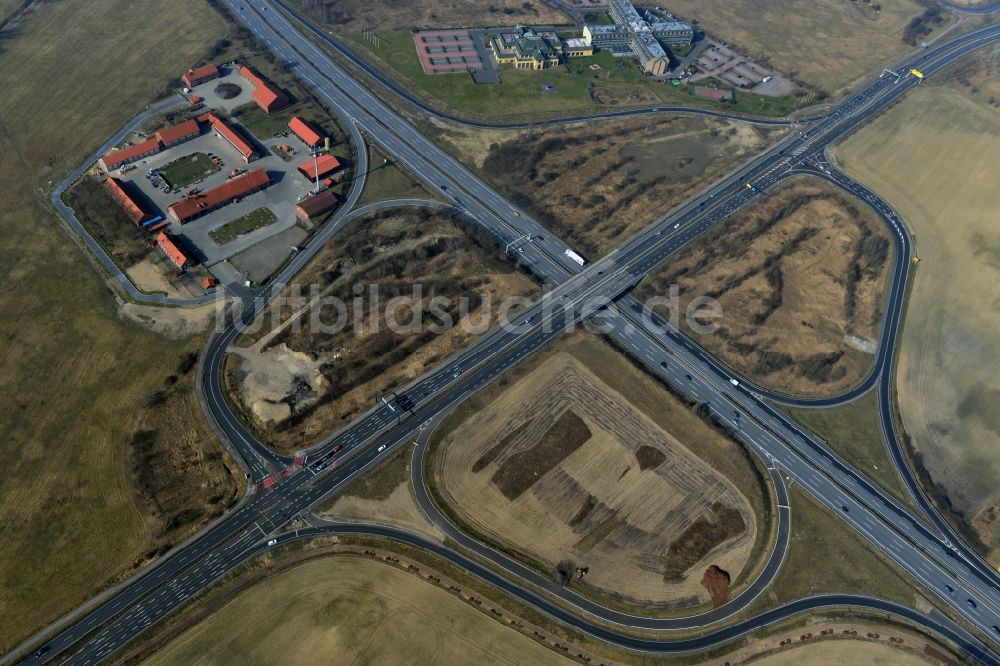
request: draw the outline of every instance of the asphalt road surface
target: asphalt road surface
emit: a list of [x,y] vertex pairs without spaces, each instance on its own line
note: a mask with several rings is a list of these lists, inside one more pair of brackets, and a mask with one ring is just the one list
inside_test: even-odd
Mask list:
[[[514,216],[509,204],[401,119],[333,63],[267,2],[233,2],[240,17],[344,118],[356,124],[506,243],[527,235],[527,241],[514,249],[521,261],[555,288],[543,301],[525,312],[519,331],[493,331],[444,366],[415,382],[392,404],[376,409],[335,436],[345,450],[333,457],[327,440],[310,456],[308,469],[294,473],[240,506],[203,535],[135,579],[77,623],[55,635],[43,660],[65,652],[73,663],[92,663],[108,656],[252,554],[264,538],[359,475],[391,449],[409,440],[418,426],[487,383],[557,335],[565,325],[598,315],[611,326],[610,336],[661,369],[660,374],[688,394],[702,397],[721,424],[729,422],[733,434],[805,487],[987,636],[1000,624],[1000,601],[994,580],[863,477],[757,399],[749,390],[717,375],[700,350],[666,343],[631,323],[635,307],[620,307],[614,302],[664,258],[762,192],[821,156],[824,148],[917,83],[903,74],[914,64],[930,74],[973,49],[997,40],[997,26],[990,26],[922,52],[901,71],[898,82],[883,78],[849,99],[809,130],[780,143],[734,176],[712,186],[704,196],[674,212],[603,259],[582,269],[564,256],[566,246],[526,216]],[[288,461],[265,450],[252,438],[235,445],[259,463],[254,476],[273,472]],[[218,392],[218,357],[206,357],[206,393]],[[248,318],[284,285],[278,283],[251,303]],[[562,621],[587,631],[587,621],[571,613]],[[222,400],[210,408],[218,420],[228,409]],[[215,340],[209,354],[228,345],[225,334]],[[520,582],[503,579],[506,585],[530,595]],[[247,436],[238,423],[228,424],[237,438]]]

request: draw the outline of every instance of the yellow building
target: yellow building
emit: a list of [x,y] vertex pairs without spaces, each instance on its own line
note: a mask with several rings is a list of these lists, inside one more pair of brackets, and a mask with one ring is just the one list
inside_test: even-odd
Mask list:
[[489,46],[498,64],[510,64],[516,69],[526,69],[539,70],[548,68],[559,64],[562,53],[562,42],[552,33],[537,33],[529,28],[518,28],[511,32],[505,32],[490,40]]
[[594,50],[592,44],[585,37],[562,40],[562,52],[564,56],[568,58],[579,57],[585,57],[593,55]]

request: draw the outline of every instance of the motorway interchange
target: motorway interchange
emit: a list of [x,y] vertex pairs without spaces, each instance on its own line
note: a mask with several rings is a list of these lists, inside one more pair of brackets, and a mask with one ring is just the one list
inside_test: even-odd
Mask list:
[[[406,388],[394,400],[372,410],[309,451],[305,468],[247,499],[212,526],[82,612],[69,617],[30,642],[45,651],[26,660],[62,659],[87,665],[105,659],[241,563],[277,543],[331,533],[362,532],[410,543],[447,559],[567,624],[622,647],[659,652],[682,652],[717,645],[765,624],[814,608],[848,605],[888,611],[939,632],[964,647],[976,660],[1000,664],[1000,577],[953,533],[922,494],[900,451],[891,415],[891,370],[913,246],[900,218],[884,200],[824,162],[825,149],[920,82],[908,72],[918,66],[928,77],[963,55],[1000,39],[1000,25],[986,26],[923,51],[872,82],[744,166],[668,214],[598,261],[582,266],[567,256],[569,246],[512,206],[464,166],[417,131],[317,46],[314,40],[341,47],[282,2],[226,0],[233,13],[345,120],[358,147],[368,136],[509,248],[511,255],[551,288],[543,298],[519,315],[518,327],[493,331]],[[639,640],[606,625],[664,630],[708,626],[745,607],[776,575],[787,541],[789,512],[779,510],[778,536],[771,562],[747,591],[710,616],[667,620],[627,616],[581,599],[563,589],[548,589],[564,603],[558,606],[532,589],[546,583],[496,552],[489,559],[508,573],[500,575],[457,551],[401,531],[383,527],[332,525],[282,533],[283,527],[366,472],[395,447],[429,435],[441,416],[575,322],[596,321],[603,333],[648,370],[703,405],[769,466],[780,506],[785,505],[782,473],[800,484],[978,631],[985,644],[939,613],[931,616],[875,599],[844,597],[812,598],[784,606],[692,640]],[[763,396],[796,403],[749,386],[627,294],[653,267],[783,179],[803,173],[821,176],[865,202],[882,217],[896,242],[896,257],[875,367],[870,377],[850,393],[810,404],[838,404],[876,387],[879,392],[883,428],[897,466],[926,515],[915,515],[808,433],[763,402]],[[230,342],[347,220],[364,181],[358,180],[347,206],[269,287],[249,297],[238,320],[213,338],[201,362],[201,388],[211,418],[257,482],[286,469],[292,461],[267,450],[233,415],[221,390],[220,366]],[[481,557],[485,547],[459,534],[457,542]]]

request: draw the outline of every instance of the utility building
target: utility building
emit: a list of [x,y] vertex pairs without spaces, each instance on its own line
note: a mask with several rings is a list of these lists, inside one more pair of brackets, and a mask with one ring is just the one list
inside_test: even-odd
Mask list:
[[163,219],[161,214],[148,212],[129,191],[125,183],[114,177],[109,177],[104,180],[104,185],[107,192],[119,205],[134,224],[146,228]]
[[317,160],[309,160],[297,166],[298,170],[311,181],[315,181],[317,177],[322,178],[340,169],[341,165],[338,159],[332,155],[325,154],[319,156]]
[[113,170],[152,155],[159,153],[161,149],[159,141],[154,138],[128,147],[120,150],[113,151],[103,157],[99,161],[100,165],[107,171]]
[[310,125],[298,117],[293,117],[288,124],[289,129],[301,140],[309,147],[313,148],[318,145],[322,141],[322,137],[310,127]]
[[221,73],[217,66],[210,64],[198,68],[190,69],[181,77],[186,87],[190,88],[220,77]]
[[191,260],[174,239],[164,232],[160,232],[155,238],[157,244],[171,262],[175,265],[178,270],[183,270],[192,264]]
[[335,209],[338,205],[338,201],[336,195],[330,190],[325,190],[301,201],[296,207],[296,213],[299,218],[303,220],[307,220],[311,218],[317,217]]
[[162,146],[162,148],[167,148],[175,146],[197,137],[201,134],[198,122],[194,118],[182,123],[165,128],[157,132],[155,136]]
[[239,74],[253,86],[252,97],[256,104],[267,114],[285,107],[289,104],[288,98],[277,88],[262,78],[253,70],[248,67],[240,65],[238,69]]
[[226,142],[241,155],[245,162],[249,163],[257,159],[257,154],[253,146],[245,139],[235,129],[231,127],[222,119],[210,112],[202,115],[196,119],[200,122],[209,123],[212,131],[220,138]]

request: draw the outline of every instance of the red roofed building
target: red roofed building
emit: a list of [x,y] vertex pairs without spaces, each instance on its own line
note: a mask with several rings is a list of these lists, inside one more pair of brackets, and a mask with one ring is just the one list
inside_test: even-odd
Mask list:
[[186,87],[193,87],[202,83],[218,78],[221,74],[217,66],[210,64],[198,68],[190,69],[181,77]]
[[147,222],[162,219],[161,216],[144,211],[140,205],[132,196],[121,181],[113,177],[108,177],[104,182],[105,187],[110,196],[121,206],[128,217],[137,227]]
[[312,129],[305,121],[297,117],[294,117],[289,121],[288,126],[292,132],[308,146],[311,148],[316,146],[320,143],[322,139],[319,134]]
[[288,105],[289,101],[283,93],[271,84],[266,81],[250,68],[243,66],[239,66],[238,70],[241,75],[254,86],[252,97],[259,107],[267,113],[283,108]]
[[181,200],[168,207],[168,212],[173,219],[179,222],[184,223],[217,209],[241,197],[246,196],[267,187],[271,182],[265,170],[257,169],[204,192]]
[[159,141],[156,139],[151,139],[120,150],[110,152],[98,161],[107,172],[160,152],[161,148]]
[[296,213],[301,219],[306,220],[326,213],[336,208],[339,202],[333,192],[328,189],[300,201],[296,207]]
[[199,136],[200,132],[199,126],[196,120],[192,119],[182,123],[165,128],[159,131],[155,135],[164,148],[168,148],[182,143]]
[[156,237],[156,242],[170,260],[178,269],[183,270],[191,264],[190,260],[186,254],[171,237],[164,232],[160,232]]
[[322,178],[339,169],[341,165],[338,159],[332,155],[328,154],[319,155],[318,162],[318,174],[317,171],[317,161],[310,160],[301,164],[297,167],[300,172],[307,177],[310,181],[314,181],[318,177]]
[[254,161],[257,157],[256,151],[236,130],[231,127],[223,120],[213,113],[207,113],[196,118],[200,122],[206,122],[210,123],[212,131],[218,136],[223,139],[239,153],[247,163]]

